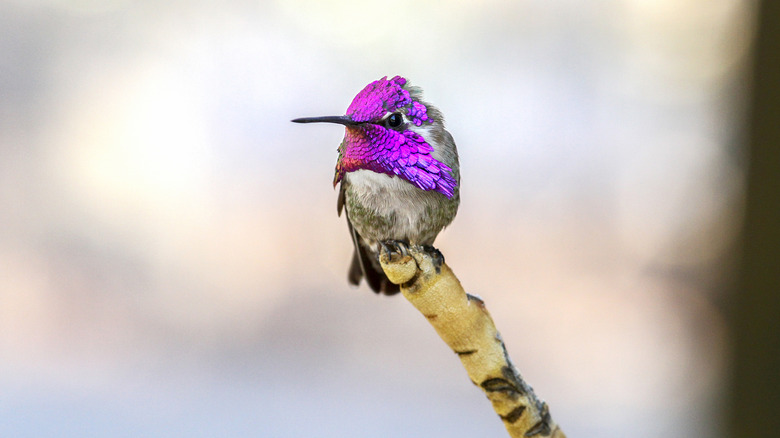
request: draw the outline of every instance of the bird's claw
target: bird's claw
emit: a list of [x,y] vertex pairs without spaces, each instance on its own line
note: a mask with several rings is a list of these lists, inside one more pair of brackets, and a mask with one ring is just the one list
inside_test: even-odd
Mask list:
[[403,258],[409,257],[409,244],[404,241],[398,240],[388,240],[380,242],[380,244],[391,260],[397,260]]
[[421,271],[425,271],[427,276],[431,274],[428,270],[432,266],[436,274],[441,274],[444,257],[440,251],[431,245],[411,245],[405,241],[395,240],[379,241],[380,250],[378,258],[389,280],[393,283],[401,285],[408,285]]

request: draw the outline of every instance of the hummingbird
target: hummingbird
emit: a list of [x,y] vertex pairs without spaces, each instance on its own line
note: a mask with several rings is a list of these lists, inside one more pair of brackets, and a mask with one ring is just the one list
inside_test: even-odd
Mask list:
[[388,80],[386,76],[367,85],[354,98],[343,116],[306,117],[292,120],[297,123],[335,123],[345,126],[345,136],[339,147],[334,179],[334,188],[339,185],[337,207],[339,217],[344,210],[354,250],[347,281],[357,286],[363,278],[374,292],[390,295],[399,292],[399,286],[389,281],[379,263],[379,254],[382,247],[390,245],[403,251],[410,245],[420,245],[439,254],[432,245],[440,231],[453,221],[459,205],[460,174],[457,149],[452,136],[445,128],[442,112],[422,99],[422,90],[410,84],[404,77],[398,76]]

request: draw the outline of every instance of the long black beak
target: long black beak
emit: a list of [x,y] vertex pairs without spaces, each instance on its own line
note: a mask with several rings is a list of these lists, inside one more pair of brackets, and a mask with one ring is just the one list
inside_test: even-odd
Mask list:
[[343,125],[348,126],[355,125],[359,125],[360,123],[353,120],[348,116],[324,116],[320,117],[306,117],[293,119],[292,122],[299,123],[318,123],[322,122],[327,123],[334,123]]

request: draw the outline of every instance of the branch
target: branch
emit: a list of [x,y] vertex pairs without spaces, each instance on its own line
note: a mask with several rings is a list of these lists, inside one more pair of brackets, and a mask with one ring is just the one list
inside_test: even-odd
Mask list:
[[483,390],[506,427],[511,437],[544,437],[565,438],[565,435],[551,418],[547,404],[538,399],[530,386],[525,383],[511,361],[501,337],[482,300],[465,292],[460,283],[448,266],[440,258],[436,261],[437,251],[432,255],[422,248],[414,246],[395,252],[384,245],[380,254],[380,262],[390,281],[400,285],[403,296],[424,315],[447,345],[458,355],[472,382]]

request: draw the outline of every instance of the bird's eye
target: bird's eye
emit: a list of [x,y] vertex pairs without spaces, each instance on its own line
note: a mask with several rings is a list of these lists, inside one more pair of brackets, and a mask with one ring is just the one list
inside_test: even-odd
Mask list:
[[393,128],[399,127],[402,123],[403,122],[403,118],[401,114],[399,113],[394,113],[389,116],[387,120],[388,126],[392,127]]

